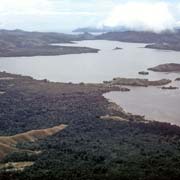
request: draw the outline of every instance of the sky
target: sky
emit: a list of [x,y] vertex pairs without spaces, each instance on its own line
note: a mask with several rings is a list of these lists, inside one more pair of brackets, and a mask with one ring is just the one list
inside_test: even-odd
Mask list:
[[79,27],[97,27],[108,26],[112,27],[123,26],[130,29],[141,30],[151,30],[159,32],[167,29],[172,30],[176,27],[180,25],[180,1],[176,0],[0,0],[0,29],[21,29],[33,31],[35,30],[40,31],[47,31],[68,32]]

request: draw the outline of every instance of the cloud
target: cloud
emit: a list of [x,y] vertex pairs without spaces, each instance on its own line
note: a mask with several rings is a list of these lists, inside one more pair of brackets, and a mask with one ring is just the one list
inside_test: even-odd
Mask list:
[[102,25],[112,26],[112,27],[121,25],[133,29],[139,29],[160,31],[166,29],[173,29],[174,24],[180,25],[180,3],[176,0],[170,2],[170,0],[151,0],[151,2],[148,0],[89,0],[87,1],[81,0],[17,0],[0,0],[0,22],[3,24],[0,24],[0,28],[4,28],[11,29],[19,28],[29,30],[51,30],[68,29],[68,30],[84,26],[95,26],[100,23]]
[[0,0],[0,15],[11,15],[16,14],[27,15],[36,15],[40,14],[41,15],[51,15],[60,14],[67,15],[71,14],[80,15],[88,15],[98,14],[100,9],[102,10],[100,11],[103,11],[105,7],[110,6],[110,3],[106,4],[108,3],[103,4],[102,9],[101,8],[102,2],[103,1],[99,0],[99,2],[96,2],[96,6],[94,6],[95,2],[96,1],[92,0],[92,2],[87,2],[80,0],[78,1],[80,2],[75,2],[71,0]]
[[[87,26],[91,24],[95,25],[99,21],[101,16],[106,17],[102,15],[104,10],[104,4],[102,8],[99,4],[103,5],[100,2],[96,3],[96,7],[94,9],[95,0],[92,0],[92,2],[87,2],[80,0],[75,1],[73,0],[0,0],[0,22],[2,22],[0,28],[10,29],[14,29],[18,28],[28,30],[38,30],[47,31],[45,30],[57,31],[66,29],[70,30],[78,27],[82,25]],[[105,4],[106,9],[109,5]]]
[[1,15],[11,15],[13,16],[15,14],[25,14],[23,15],[30,14],[37,14],[43,12],[48,12],[52,10],[53,10],[52,3],[48,0],[15,0],[0,0],[0,11]]
[[172,4],[170,4],[166,2],[126,2],[128,3],[124,3],[117,5],[103,22],[102,24],[108,26],[114,27],[119,26],[123,26],[131,29],[152,30],[158,32],[168,29],[173,30],[173,29],[176,24],[176,19],[174,16],[173,12],[174,6],[172,9]]

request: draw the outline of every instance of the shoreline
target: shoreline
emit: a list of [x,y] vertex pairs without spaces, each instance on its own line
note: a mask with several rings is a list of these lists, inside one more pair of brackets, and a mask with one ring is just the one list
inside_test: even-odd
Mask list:
[[[142,84],[147,81],[148,81],[148,79],[132,78],[119,78],[120,80],[123,79],[123,83],[118,82],[113,84],[113,83],[115,79],[119,79],[114,77],[112,81],[105,81],[101,83],[87,83],[81,82],[77,83],[69,82],[65,82],[51,81],[47,79],[36,79],[32,77],[27,75],[15,74],[9,73],[5,71],[0,71],[0,82],[4,81],[11,81],[16,80],[21,81],[32,81],[32,83],[36,82],[35,83],[34,85],[41,84],[47,84],[50,88],[50,86],[68,86],[68,89],[71,89],[71,85],[72,87],[75,86],[78,90],[78,86],[81,89],[85,88],[88,92],[90,88],[90,92],[95,90],[98,94],[107,100],[108,104],[112,105],[112,107],[116,107],[114,108],[120,112],[118,113],[124,113],[124,115],[130,115],[140,117],[142,117],[142,121],[146,121],[151,122],[151,120],[145,120],[143,115],[139,115],[133,114],[130,112],[125,111],[121,106],[112,101],[111,101],[105,97],[104,96],[104,94],[112,92],[120,92],[125,93],[129,91],[131,91],[131,87],[137,87],[148,88],[148,86],[143,85],[137,83],[137,85],[131,85],[133,81],[133,80],[138,82],[138,81],[142,80]],[[166,80],[165,83],[162,80],[162,85],[158,83],[161,82],[161,80],[152,81],[155,84],[149,86],[156,87],[164,85],[166,85],[173,82],[172,81],[167,79],[162,79],[163,80]],[[0,91],[1,92],[2,92],[0,95],[2,95],[6,93],[5,91]],[[171,123],[158,121],[157,122],[170,124]],[[156,120],[152,120],[152,121],[156,122]],[[124,86],[124,82],[126,82],[125,84]]]
[[42,47],[36,47],[25,49],[17,49],[14,51],[10,52],[6,52],[2,53],[0,51],[0,58],[11,57],[11,58],[20,57],[28,57],[45,56],[58,56],[62,55],[79,54],[93,53],[97,53],[101,50],[98,49],[86,47],[70,46],[54,46],[48,45],[50,46]]
[[[126,91],[130,91],[131,90],[122,84],[122,86],[117,86],[116,84],[96,83],[86,83],[80,82],[82,83],[61,82],[56,82],[50,81],[46,79],[39,80],[32,77],[19,74],[14,74],[10,73],[3,71],[5,72],[0,72],[0,82],[6,82],[5,85],[9,80],[9,82],[13,81],[17,81],[19,84],[21,81],[25,81],[25,84],[28,83],[31,85],[30,88],[33,88],[33,86],[38,86],[38,89],[41,88],[41,85],[47,85],[50,90],[50,94],[52,89],[52,93],[54,93],[53,90],[54,87],[56,89],[59,85],[59,89],[62,85],[63,88],[63,86],[69,90],[73,92],[74,91],[69,89],[76,87],[75,88],[78,92],[79,90],[78,95],[81,91],[82,90],[84,94],[84,91],[95,93],[94,92],[98,94],[106,100],[108,105],[114,107],[115,111],[120,113],[127,117],[130,115],[131,116],[141,117],[142,119],[140,120],[151,122],[151,120],[145,120],[143,116],[139,115],[131,114],[131,112],[124,111],[121,106],[115,103],[104,97],[104,94],[109,93],[115,91],[115,92],[119,92],[126,93]],[[4,90],[0,97],[7,93],[6,92],[5,90]],[[165,123],[169,124],[171,123],[163,122],[162,122],[156,121],[160,123]],[[131,87],[132,86],[130,85],[127,87]],[[132,77],[130,80],[131,81],[132,81]],[[135,86],[133,85],[132,85],[133,88]],[[147,87],[141,86],[145,88]],[[153,120],[153,122],[157,122],[155,121]],[[44,92],[44,88],[43,91],[41,92]],[[168,81],[167,85],[169,83]],[[128,78],[126,79],[129,80]],[[13,83],[12,86],[13,88]],[[105,107],[108,108],[110,107]]]

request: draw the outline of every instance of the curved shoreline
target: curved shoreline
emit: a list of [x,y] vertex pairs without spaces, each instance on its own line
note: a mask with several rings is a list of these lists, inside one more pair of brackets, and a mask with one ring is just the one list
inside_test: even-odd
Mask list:
[[[64,95],[67,93],[75,93],[75,95],[82,94],[80,93],[85,93],[87,96],[87,93],[94,93],[104,97],[104,93],[112,92],[114,91],[118,91],[124,93],[129,91],[131,90],[125,86],[132,87],[137,85],[132,84],[133,79],[136,82],[138,80],[146,83],[148,81],[145,79],[134,79],[122,78],[124,82],[124,80],[128,80],[127,81],[124,85],[124,83],[115,82],[114,81],[120,80],[121,82],[121,78],[117,78],[112,81],[113,83],[96,83],[98,84],[92,83],[82,83],[76,84],[72,83],[52,82],[48,81],[47,79],[41,80],[36,80],[29,76],[25,76],[7,73],[5,72],[0,72],[0,80],[6,86],[7,90],[8,91],[4,90],[0,97],[7,94],[9,90],[11,92],[12,92],[17,90],[17,88],[20,92],[22,87],[22,90],[30,88],[30,90],[36,91],[39,93],[51,93],[55,95],[56,96],[58,92],[63,94]],[[109,116],[113,111],[117,112],[117,114],[121,114],[123,118],[130,118],[134,119],[134,117],[143,122],[150,121],[144,119],[144,116],[137,115],[125,112],[120,106],[113,102],[112,102],[105,98],[106,99],[108,103],[108,107],[105,108],[110,109]],[[156,86],[164,85],[170,83],[170,80],[162,81],[162,84],[159,84],[160,80],[159,81],[153,81],[153,85]],[[8,85],[13,83],[18,84],[18,88],[17,86],[13,91],[14,85],[11,85],[9,88]],[[149,81],[150,83],[150,87],[151,85],[151,81]],[[130,84],[128,83],[130,80]],[[26,86],[27,84],[27,87],[23,87]],[[158,83],[157,85],[156,82]],[[121,86],[118,85],[123,85]]]

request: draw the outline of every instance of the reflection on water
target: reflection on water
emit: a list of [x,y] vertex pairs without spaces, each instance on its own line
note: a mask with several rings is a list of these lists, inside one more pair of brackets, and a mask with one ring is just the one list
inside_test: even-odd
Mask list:
[[[52,56],[47,56],[7,58],[0,58],[0,71],[5,71],[18,74],[29,75],[37,79],[48,79],[52,81],[65,82],[101,82],[105,80],[110,80],[115,77],[134,77],[154,79],[168,78],[172,80],[180,76],[178,73],[160,73],[150,72],[150,75],[146,76],[139,75],[138,72],[146,70],[148,68],[164,63],[168,63],[172,62],[176,63],[180,63],[180,52],[148,49],[143,48],[146,44],[128,43],[124,43],[120,42],[99,40],[100,41],[85,41],[77,42],[77,44],[73,44],[73,46],[86,46],[100,49],[101,51],[96,54],[80,54],[74,55]],[[151,87],[147,88],[132,88],[131,92],[121,93],[123,92],[113,92],[106,94],[106,97],[122,106],[127,111],[137,114],[145,115],[150,119],[155,119],[161,121],[166,121],[178,124],[180,125],[180,113],[178,109],[180,105],[180,90],[162,90],[156,87]],[[173,81],[172,85],[180,87],[180,83]],[[111,50],[117,47],[124,48],[121,50]]]

